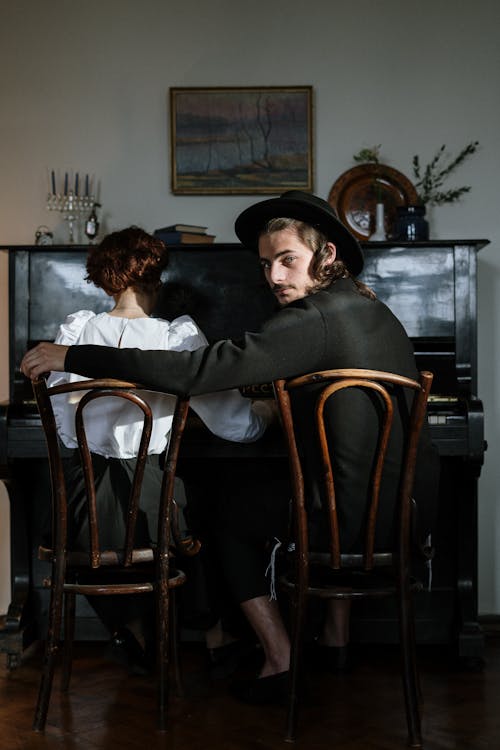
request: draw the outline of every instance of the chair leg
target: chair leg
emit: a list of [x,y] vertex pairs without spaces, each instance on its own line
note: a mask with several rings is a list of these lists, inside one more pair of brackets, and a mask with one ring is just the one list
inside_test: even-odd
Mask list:
[[61,686],[61,691],[66,692],[68,690],[72,672],[73,646],[75,627],[75,605],[76,596],[72,593],[66,593],[64,599],[64,635],[63,658],[63,666]]
[[34,731],[44,731],[52,689],[56,658],[59,648],[61,625],[64,573],[64,564],[60,562],[53,567],[47,636],[45,647],[41,678],[33,726]]
[[414,601],[413,596],[410,592],[409,603],[409,621],[411,629],[410,641],[411,647],[411,654],[412,668],[414,676],[414,680],[416,687],[417,696],[419,707],[421,712],[424,703],[424,699],[421,684],[417,661],[416,646],[415,621],[414,610]]
[[290,664],[290,676],[288,692],[288,698],[285,742],[294,742],[296,737],[298,714],[301,662],[302,660],[302,646],[305,616],[306,597],[303,591],[296,590],[293,601],[292,630]]
[[401,650],[402,654],[402,672],[409,740],[409,746],[415,748],[421,748],[422,744],[419,699],[419,688],[416,661],[416,653],[411,596],[408,585],[404,585],[398,596]]
[[175,694],[179,697],[184,697],[184,687],[181,667],[180,663],[178,619],[177,606],[177,595],[174,587],[170,591],[169,626],[170,653],[173,666],[174,680],[174,686]]
[[169,655],[168,651],[169,647],[169,598],[168,577],[162,578],[160,575],[157,609],[157,635],[158,657],[158,712],[159,730],[163,732],[166,728],[167,711],[169,692]]

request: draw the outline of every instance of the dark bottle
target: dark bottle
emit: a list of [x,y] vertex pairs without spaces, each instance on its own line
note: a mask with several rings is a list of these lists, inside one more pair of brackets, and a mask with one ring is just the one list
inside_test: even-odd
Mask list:
[[85,233],[89,240],[91,244],[98,233],[99,229],[99,223],[96,211],[96,208],[101,205],[95,202],[92,206],[91,212],[88,217],[86,221],[85,228]]
[[425,218],[425,205],[410,205],[397,207],[397,218],[394,229],[394,239],[405,241],[424,241],[429,239],[429,225]]

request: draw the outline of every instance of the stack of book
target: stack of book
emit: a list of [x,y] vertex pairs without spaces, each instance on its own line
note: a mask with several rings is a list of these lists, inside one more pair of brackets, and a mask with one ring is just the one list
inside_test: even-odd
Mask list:
[[194,225],[177,223],[172,225],[155,230],[153,235],[157,236],[168,245],[180,244],[207,243],[214,243],[215,235],[207,234],[207,227]]

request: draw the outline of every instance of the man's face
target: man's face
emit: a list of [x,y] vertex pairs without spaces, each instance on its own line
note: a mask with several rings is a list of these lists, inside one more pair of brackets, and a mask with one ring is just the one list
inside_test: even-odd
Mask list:
[[[313,256],[312,250],[300,240],[293,229],[284,229],[268,235],[262,235],[259,240],[259,250],[260,262],[266,279],[279,304],[283,306],[295,300],[301,299],[311,293],[317,283],[310,273]],[[335,257],[335,247],[330,242],[332,253],[332,261]]]

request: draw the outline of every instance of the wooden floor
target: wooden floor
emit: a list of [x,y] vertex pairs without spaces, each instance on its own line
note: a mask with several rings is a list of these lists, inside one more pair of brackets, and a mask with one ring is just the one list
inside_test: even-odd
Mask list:
[[[208,748],[220,750],[271,750],[290,747],[283,742],[284,710],[277,707],[258,708],[239,704],[227,694],[227,682],[210,682],[206,669],[203,649],[200,644],[184,644],[183,649],[186,689],[185,698],[171,698],[169,731],[161,734],[155,730],[156,715],[154,681],[144,677],[129,677],[123,668],[103,659],[103,644],[77,644],[71,688],[66,696],[59,692],[57,674],[45,734],[31,732],[31,725],[41,662],[39,650],[31,649],[17,669],[9,672],[3,664],[0,668],[0,748],[62,750],[156,749],[181,750]],[[397,648],[378,646],[359,652],[355,669],[347,676],[311,675],[310,697],[300,716],[298,750],[392,750],[406,747],[406,729]],[[425,703],[423,727],[425,750],[495,750],[500,747],[500,635],[494,632],[487,635],[486,666],[481,672],[459,671],[444,648],[420,647],[419,658]]]

